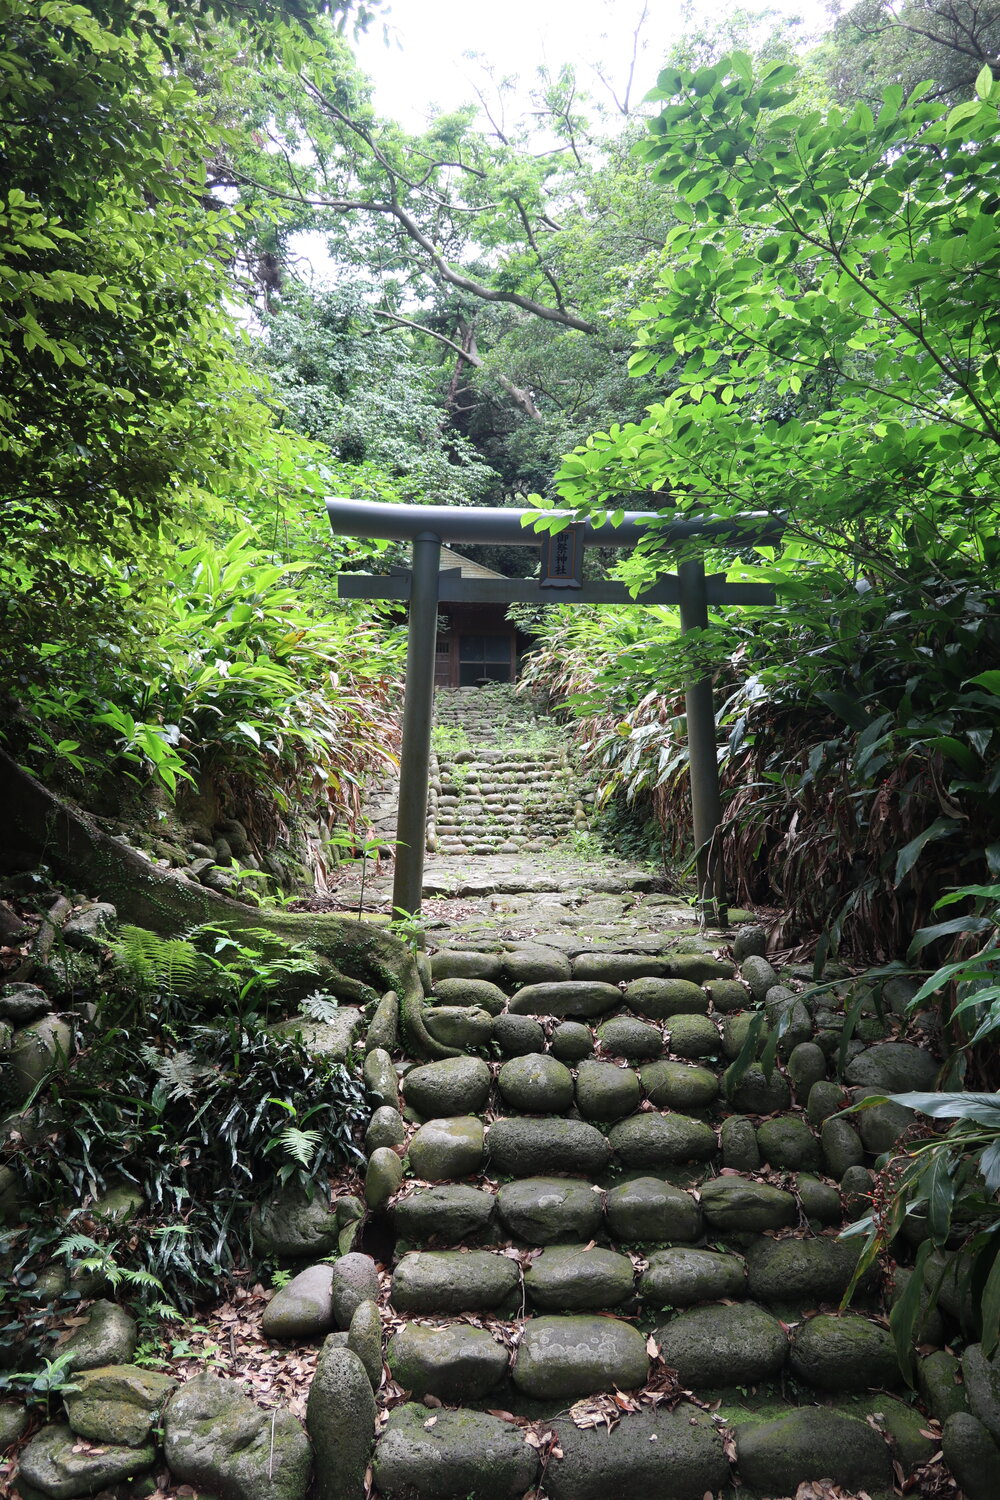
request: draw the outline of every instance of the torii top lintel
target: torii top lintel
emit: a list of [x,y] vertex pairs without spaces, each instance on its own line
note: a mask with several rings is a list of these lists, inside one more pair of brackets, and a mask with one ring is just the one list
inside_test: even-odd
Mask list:
[[746,513],[729,518],[701,517],[670,519],[661,512],[626,511],[620,526],[608,521],[598,526],[589,521],[577,523],[574,512],[525,508],[463,507],[397,504],[332,497],[325,502],[332,530],[339,535],[385,540],[409,540],[426,535],[448,544],[500,544],[538,547],[545,536],[523,520],[565,515],[574,524],[583,525],[586,541],[602,546],[633,547],[645,538],[654,538],[659,545],[676,545],[697,536],[769,546],[779,542],[784,522],[766,513]]

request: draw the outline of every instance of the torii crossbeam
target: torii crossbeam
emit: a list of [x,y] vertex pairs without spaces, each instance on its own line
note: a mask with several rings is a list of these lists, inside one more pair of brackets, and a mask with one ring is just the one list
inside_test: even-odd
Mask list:
[[[515,509],[403,505],[335,498],[325,502],[331,526],[337,535],[412,542],[412,572],[400,575],[341,574],[338,583],[340,597],[409,600],[409,619],[393,907],[414,914],[421,906],[432,722],[438,602],[445,601],[544,603],[663,604],[679,606],[682,632],[707,627],[709,606],[774,604],[776,595],[770,586],[727,582],[723,576],[707,578],[700,558],[680,562],[676,575],[666,575],[636,600],[622,583],[581,581],[583,544],[630,548],[651,535],[661,547],[677,547],[695,536],[750,545],[776,545],[783,529],[781,521],[765,514],[669,520],[660,512],[626,512],[620,525],[575,522],[572,513]],[[717,835],[721,817],[716,729],[711,681],[707,678],[687,683],[686,708],[698,897],[705,920],[718,926],[726,919],[723,863]],[[440,569],[441,544],[499,544],[544,547],[541,579],[462,579],[459,569]],[[539,534],[527,521],[553,516],[568,516],[570,525],[555,534]]]

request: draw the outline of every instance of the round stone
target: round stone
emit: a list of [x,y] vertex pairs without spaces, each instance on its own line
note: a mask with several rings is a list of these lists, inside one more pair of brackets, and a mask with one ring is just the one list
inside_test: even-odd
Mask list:
[[493,1024],[493,1038],[505,1056],[516,1057],[545,1052],[545,1033],[541,1023],[532,1017],[505,1013],[496,1017]]
[[702,1229],[702,1216],[698,1205],[690,1194],[657,1178],[641,1177],[614,1188],[607,1194],[606,1212],[609,1229],[614,1239],[620,1243],[639,1244],[678,1241],[686,1243],[698,1239]]
[[565,1317],[543,1316],[526,1323],[513,1368],[514,1385],[525,1395],[539,1400],[570,1399],[616,1389],[629,1390],[643,1387],[648,1375],[649,1364],[644,1336],[628,1324],[612,1318],[582,1315]]
[[499,1174],[519,1177],[536,1176],[549,1172],[565,1172],[593,1178],[610,1165],[611,1149],[607,1140],[596,1127],[585,1122],[566,1119],[499,1119],[489,1125],[488,1148],[493,1170]]
[[761,1158],[754,1127],[751,1121],[744,1116],[732,1114],[723,1121],[720,1130],[720,1143],[724,1167],[741,1172],[754,1172],[759,1168]]
[[810,1174],[800,1173],[796,1175],[796,1189],[802,1209],[812,1226],[827,1226],[841,1223],[843,1219],[843,1207],[840,1194],[836,1187]]
[[811,1405],[787,1412],[770,1421],[737,1426],[737,1460],[741,1477],[757,1494],[794,1495],[801,1484],[821,1476],[834,1476],[841,1486],[880,1493],[890,1490],[892,1483],[892,1463],[889,1449],[882,1437],[867,1422],[827,1408]]
[[798,1217],[797,1206],[793,1195],[769,1184],[748,1181],[739,1177],[719,1177],[704,1183],[700,1189],[702,1209],[708,1222],[713,1228],[724,1231],[755,1232],[794,1225]]
[[508,1257],[484,1251],[415,1251],[404,1256],[393,1272],[391,1300],[397,1312],[413,1314],[454,1314],[495,1309],[512,1296],[520,1282],[518,1265]]
[[933,1089],[939,1066],[930,1053],[909,1043],[886,1042],[871,1047],[862,1052],[851,1061],[846,1070],[847,1081],[851,1084],[874,1089],[886,1094]]
[[844,1109],[850,1103],[841,1084],[823,1079],[816,1082],[811,1086],[807,1098],[806,1112],[809,1122],[816,1128],[821,1127],[825,1120]]
[[684,1014],[707,1015],[709,1002],[706,992],[698,985],[684,979],[673,979],[642,978],[627,984],[624,994],[625,1004],[637,1014],[655,1019],[662,1019]]
[[638,1108],[641,1098],[639,1078],[633,1071],[610,1062],[594,1061],[582,1061],[578,1067],[576,1085],[576,1104],[583,1118],[605,1122],[619,1120],[632,1113]]
[[574,1089],[572,1075],[563,1063],[548,1054],[533,1054],[512,1058],[501,1067],[497,1081],[499,1093],[507,1107],[531,1114],[562,1113],[573,1103]]
[[409,1322],[393,1335],[388,1345],[387,1361],[395,1381],[418,1400],[430,1395],[445,1401],[463,1402],[481,1399],[497,1386],[508,1373],[508,1351],[485,1330],[459,1323],[438,1329]]
[[613,1126],[607,1139],[618,1162],[626,1168],[669,1167],[710,1159],[716,1149],[716,1135],[706,1123],[679,1114],[640,1113]]
[[702,1066],[670,1060],[660,1060],[639,1069],[642,1086],[648,1099],[658,1108],[665,1108],[682,1112],[707,1109],[718,1096],[718,1079],[714,1073]]
[[768,1078],[761,1066],[756,1063],[751,1063],[738,1083],[729,1087],[731,1069],[723,1076],[732,1108],[744,1113],[762,1115],[782,1112],[789,1109],[791,1102],[791,1093],[785,1078],[775,1069]]
[[678,952],[671,955],[669,962],[669,972],[672,977],[689,981],[701,986],[713,979],[732,979],[735,974],[735,966],[730,960],[718,958],[702,949],[694,951]]
[[603,1216],[603,1194],[589,1187],[566,1179],[529,1178],[501,1185],[496,1200],[500,1221],[511,1236],[533,1245],[573,1241],[587,1242],[599,1232]]
[[484,1132],[482,1122],[473,1116],[464,1116],[430,1120],[419,1128],[411,1140],[408,1152],[409,1164],[415,1176],[428,1181],[436,1181],[464,1177],[478,1172],[483,1165],[484,1147]]
[[452,1243],[462,1242],[486,1232],[492,1220],[494,1201],[493,1195],[465,1184],[417,1189],[395,1204],[392,1211],[394,1228],[401,1239],[418,1244],[437,1238]]
[[580,1022],[564,1021],[554,1028],[550,1041],[550,1049],[553,1055],[571,1066],[590,1055],[594,1052],[594,1041],[590,1029]]
[[770,963],[762,955],[750,954],[741,963],[741,974],[743,979],[749,986],[754,1000],[760,1002],[764,1000],[768,990],[779,984],[779,976]]
[[891,1334],[885,1329],[858,1315],[837,1316],[820,1314],[800,1327],[793,1342],[790,1361],[793,1374],[805,1383],[827,1391],[856,1392],[872,1387],[890,1387],[900,1383],[900,1370]]
[[457,1057],[430,1063],[413,1069],[404,1077],[403,1090],[407,1104],[425,1118],[437,1118],[456,1115],[472,1115],[482,1109],[488,1099],[492,1081],[489,1067],[481,1058]]
[[391,1410],[384,1434],[377,1444],[374,1460],[374,1479],[378,1492],[388,1500],[454,1500],[474,1495],[477,1500],[515,1500],[533,1486],[539,1465],[538,1453],[524,1441],[520,1428],[486,1413],[463,1409],[435,1411],[432,1423],[425,1405],[407,1404]]
[[368,1162],[365,1178],[365,1197],[368,1208],[374,1213],[383,1209],[402,1184],[403,1172],[402,1162],[397,1152],[387,1147],[380,1147],[373,1152]]
[[735,1255],[686,1247],[675,1247],[650,1254],[648,1268],[640,1279],[640,1293],[645,1303],[652,1308],[687,1307],[697,1303],[727,1298],[742,1298],[746,1289],[747,1273],[743,1261]]
[[553,1245],[532,1260],[524,1273],[524,1285],[533,1306],[544,1310],[569,1312],[616,1307],[632,1295],[634,1288],[634,1269],[629,1259],[612,1251],[595,1247],[587,1249],[576,1246]]
[[493,1035],[493,1017],[486,1011],[476,1007],[427,1007],[422,1013],[425,1026],[432,1038],[443,1046],[458,1048],[479,1049],[487,1047]]
[[[790,1303],[798,1299],[806,1307],[821,1301],[838,1301],[849,1285],[859,1258],[861,1241],[856,1239],[844,1241],[819,1236],[814,1238],[775,1240],[763,1237],[747,1249],[748,1287],[751,1298],[768,1303]],[[860,1290],[869,1293],[877,1284],[878,1274],[872,1271],[864,1277]]]
[[724,1014],[741,1011],[750,1004],[750,996],[748,991],[738,980],[715,980],[706,986],[713,1008],[717,1013]]
[[433,979],[436,985],[442,980],[456,978],[476,978],[494,982],[501,976],[501,965],[499,956],[495,954],[443,949],[432,955],[431,962]]
[[787,1066],[788,1073],[793,1082],[798,1100],[803,1103],[808,1099],[811,1089],[816,1083],[826,1079],[826,1060],[821,1048],[812,1041],[802,1041],[792,1049],[788,1057]]
[[507,998],[500,986],[483,979],[457,977],[438,981],[434,987],[435,999],[445,1006],[476,1007],[495,1016],[505,1009]]
[[662,1034],[657,1027],[629,1016],[617,1016],[603,1023],[598,1029],[597,1036],[605,1052],[612,1056],[625,1058],[631,1061],[640,1061],[660,1057],[664,1047]]
[[713,1021],[707,1016],[689,1014],[674,1017],[670,1022],[668,1048],[672,1053],[686,1057],[706,1057],[718,1054],[720,1047],[719,1034]]
[[402,1144],[406,1138],[406,1129],[401,1115],[397,1109],[391,1106],[380,1106],[372,1115],[364,1138],[365,1150],[369,1157],[379,1148],[392,1148]]
[[390,1055],[385,1049],[376,1047],[368,1050],[363,1063],[363,1080],[369,1092],[379,1104],[399,1109],[399,1084],[395,1068]]
[[504,953],[501,960],[503,977],[515,988],[548,983],[569,982],[573,971],[569,957],[557,949],[540,944],[525,944]]
[[664,1406],[624,1414],[610,1432],[603,1426],[579,1429],[570,1419],[557,1419],[554,1427],[563,1458],[549,1465],[545,1477],[546,1493],[553,1500],[619,1500],[619,1496],[645,1500],[699,1500],[702,1495],[720,1493],[729,1486],[729,1468],[720,1437],[708,1414],[685,1402],[669,1413]]
[[819,1170],[820,1156],[819,1144],[806,1123],[796,1116],[785,1116],[761,1122],[757,1129],[757,1143],[763,1160],[778,1170]]
[[826,1168],[830,1175],[840,1181],[848,1168],[864,1164],[864,1150],[860,1136],[847,1119],[832,1117],[823,1122],[821,1129],[822,1152]]
[[779,1321],[754,1303],[697,1307],[681,1313],[655,1332],[665,1365],[677,1370],[682,1384],[687,1387],[733,1386],[752,1383],[772,1377],[782,1369],[787,1353],[787,1337]]

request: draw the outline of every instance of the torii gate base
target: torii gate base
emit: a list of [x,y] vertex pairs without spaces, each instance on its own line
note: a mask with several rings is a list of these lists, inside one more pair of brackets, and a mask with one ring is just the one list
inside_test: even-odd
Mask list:
[[[393,907],[413,915],[421,907],[439,601],[460,599],[496,602],[636,603],[623,584],[585,582],[561,576],[556,583],[511,579],[507,588],[496,580],[461,579],[457,569],[440,570],[441,542],[538,546],[541,539],[529,522],[553,511],[400,505],[335,499],[326,501],[331,525],[336,535],[412,541],[412,573],[408,576],[340,575],[340,597],[409,599],[409,620]],[[717,741],[711,681],[707,678],[687,683],[686,706],[698,897],[703,920],[714,926],[725,925],[727,915],[723,862],[718,834],[721,820]],[[607,546],[635,546],[644,536],[674,547],[695,535],[739,540],[742,544],[774,545],[780,537],[781,523],[767,516],[751,515],[727,519],[666,521],[661,513],[628,512],[620,526],[573,523],[578,538]],[[729,584],[722,578],[707,579],[700,558],[680,562],[677,575],[664,577],[637,602],[679,605],[682,632],[706,628],[710,604],[774,604],[774,590],[760,584]]]

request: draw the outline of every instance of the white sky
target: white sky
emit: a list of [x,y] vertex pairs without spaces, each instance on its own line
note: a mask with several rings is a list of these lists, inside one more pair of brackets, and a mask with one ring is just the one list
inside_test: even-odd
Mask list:
[[[448,110],[475,99],[474,84],[485,82],[481,65],[463,57],[464,52],[482,52],[499,75],[514,74],[530,84],[539,65],[555,70],[566,61],[584,70],[595,63],[619,86],[627,78],[634,29],[643,11],[642,0],[467,0],[391,0],[387,18],[391,41],[387,48],[378,20],[356,46],[360,65],[375,80],[377,111],[413,131],[422,127],[433,105]],[[685,29],[686,7],[677,0],[648,0],[648,16],[641,32],[643,50],[637,63],[634,97],[641,98],[653,84],[666,49]],[[829,24],[823,0],[770,0],[770,9],[783,16],[800,17],[805,36],[818,34]],[[709,20],[736,8],[736,0],[695,0],[694,14]],[[601,88],[591,78],[586,86]],[[744,7],[755,11],[754,0]]]

